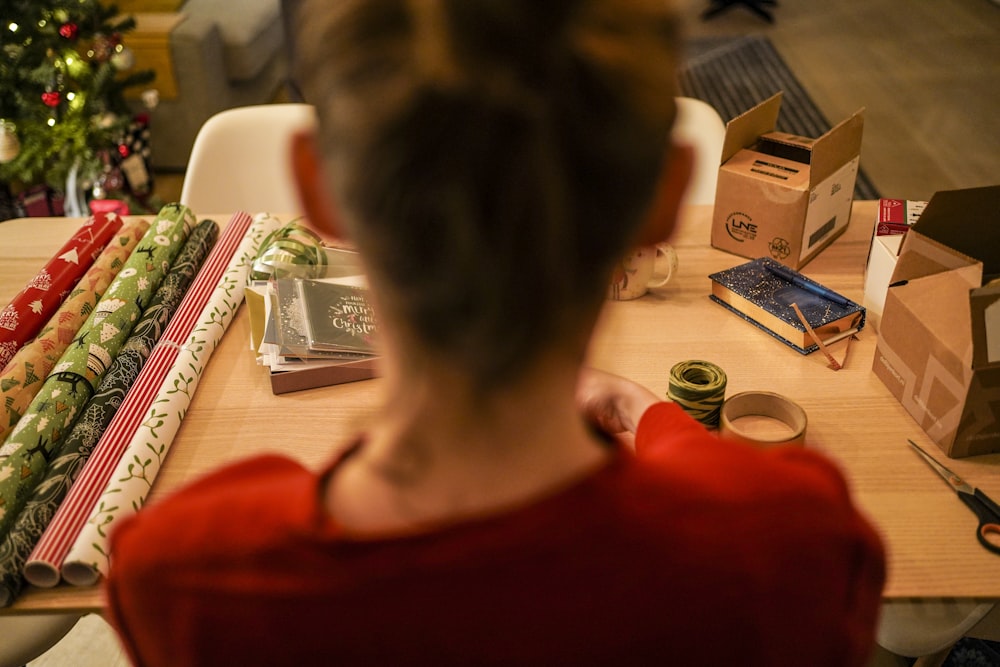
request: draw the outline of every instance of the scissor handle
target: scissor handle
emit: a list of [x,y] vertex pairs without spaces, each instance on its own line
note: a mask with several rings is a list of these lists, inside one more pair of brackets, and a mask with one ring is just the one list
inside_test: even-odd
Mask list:
[[976,514],[979,519],[977,534],[978,539],[984,548],[996,554],[1000,554],[1000,508],[988,496],[976,488],[973,495],[966,492],[959,492],[959,496],[966,505]]

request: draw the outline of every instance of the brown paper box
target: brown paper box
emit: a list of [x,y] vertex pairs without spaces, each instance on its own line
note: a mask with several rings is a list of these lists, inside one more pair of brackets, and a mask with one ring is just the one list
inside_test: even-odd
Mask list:
[[816,140],[774,131],[783,97],[780,92],[727,124],[716,193],[711,239],[714,247],[751,259],[767,255],[794,269],[799,269],[846,229],[849,222],[855,182],[858,170],[863,126],[863,108]]
[[932,199],[918,221],[904,239],[887,295],[872,369],[919,424],[948,456],[958,458],[1000,451],[1000,283],[983,285],[1000,277],[1000,185],[991,187],[939,192]]

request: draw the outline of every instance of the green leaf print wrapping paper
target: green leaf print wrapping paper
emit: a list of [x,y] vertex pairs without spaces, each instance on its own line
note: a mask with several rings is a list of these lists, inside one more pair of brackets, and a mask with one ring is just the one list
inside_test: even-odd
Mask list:
[[0,538],[0,607],[10,606],[25,585],[22,570],[27,559],[129,390],[201,267],[218,236],[218,225],[209,219],[200,223],[192,232],[186,243],[99,386],[52,460],[42,480],[37,486],[8,533]]
[[194,223],[194,214],[186,207],[174,204],[163,208],[48,377],[20,420],[0,449],[0,536],[5,535],[45,470],[49,461],[119,351],[186,240]]
[[45,380],[115,277],[149,228],[149,223],[142,219],[133,219],[123,226],[34,339],[19,350],[0,374],[0,445],[4,441],[39,391]]
[[91,585],[107,574],[109,562],[107,538],[115,522],[138,511],[142,507],[190,404],[204,369],[242,302],[249,271],[261,242],[268,233],[281,226],[281,222],[273,217],[261,215],[254,219],[214,290],[208,295],[197,317],[193,317],[180,349],[160,343],[154,355],[162,349],[170,351],[176,356],[160,382],[143,420],[133,434],[91,510],[62,564],[62,579],[73,585]]

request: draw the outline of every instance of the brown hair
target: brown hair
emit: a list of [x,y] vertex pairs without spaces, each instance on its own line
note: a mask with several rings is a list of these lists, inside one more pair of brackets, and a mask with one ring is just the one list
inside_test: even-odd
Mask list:
[[320,0],[306,3],[301,12],[296,72],[307,100],[318,108],[321,147],[347,230],[366,258],[369,276],[381,299],[429,352],[466,370],[477,386],[485,387],[514,378],[537,353],[579,326],[603,301],[612,264],[626,251],[648,206],[668,143],[674,112],[674,77],[678,42],[676,16],[665,0]]

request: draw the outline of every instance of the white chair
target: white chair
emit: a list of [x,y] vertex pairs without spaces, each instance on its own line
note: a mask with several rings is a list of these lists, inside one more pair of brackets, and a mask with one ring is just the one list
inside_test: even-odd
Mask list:
[[714,205],[716,187],[726,129],[722,117],[712,106],[701,100],[685,97],[676,97],[677,115],[673,131],[673,136],[675,140],[692,146],[695,150],[695,163],[691,181],[685,196],[686,203]]
[[883,603],[876,640],[879,645],[897,655],[920,659],[915,666],[940,664],[956,642],[966,635],[1000,642],[1000,607],[991,602],[970,599],[966,600],[902,600]]
[[296,130],[315,126],[315,110],[311,105],[296,103],[246,106],[225,110],[208,119],[197,134],[183,182],[180,201],[192,209],[196,215],[227,213],[240,210],[253,214],[264,212],[275,214],[302,214],[292,175],[289,152],[289,139]]
[[64,614],[66,615],[21,616],[0,617],[0,667],[18,667],[39,656],[57,643],[70,631],[80,618],[80,614]]

